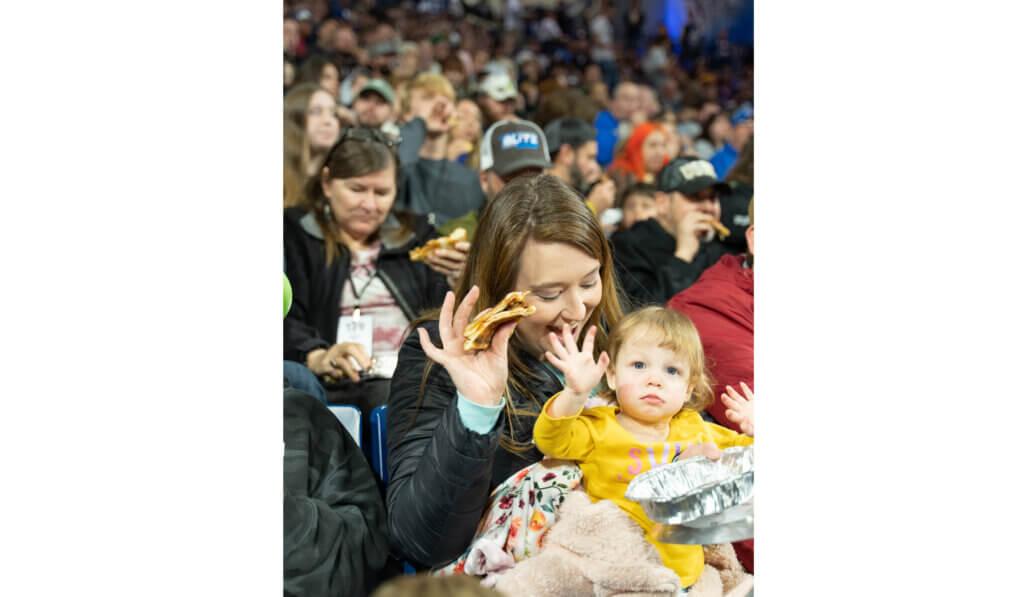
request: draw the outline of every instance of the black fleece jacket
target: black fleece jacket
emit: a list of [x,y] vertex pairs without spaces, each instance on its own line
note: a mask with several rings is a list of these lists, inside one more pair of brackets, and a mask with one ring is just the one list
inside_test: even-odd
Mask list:
[[[501,448],[499,439],[508,429],[509,422],[504,413],[491,433],[481,435],[465,428],[458,413],[455,387],[444,367],[434,364],[424,387],[425,391],[421,402],[420,393],[424,368],[429,361],[419,344],[418,335],[414,332],[408,337],[399,354],[398,366],[392,381],[387,413],[389,482],[387,493],[389,535],[393,551],[421,566],[436,567],[454,560],[469,546],[493,489],[521,468],[539,461],[543,456],[534,446],[520,454]],[[531,444],[536,415],[547,398],[562,389],[562,385],[551,371],[531,357],[526,364],[539,377],[526,385],[536,402],[513,391],[511,397],[514,407],[533,414],[512,417],[512,435],[517,443]],[[437,321],[424,324],[436,347],[441,345]]]
[[[284,322],[284,359],[304,363],[306,354],[315,349],[335,344],[342,289],[348,275],[351,254],[342,246],[339,257],[328,267],[326,263],[325,246],[322,233],[313,216],[300,208],[289,208],[284,212],[284,247],[286,272],[293,289],[293,304]],[[425,217],[411,214],[392,214],[381,227],[380,236],[383,245],[378,262],[378,275],[389,290],[406,317],[413,322],[423,311],[441,306],[448,284],[444,277],[421,262],[411,262],[408,256],[409,250],[437,236],[436,230],[428,224]]]

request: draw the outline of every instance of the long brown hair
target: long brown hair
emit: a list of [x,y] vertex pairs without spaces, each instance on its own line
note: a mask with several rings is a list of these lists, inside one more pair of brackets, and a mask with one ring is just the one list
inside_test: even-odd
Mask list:
[[[607,345],[609,329],[616,325],[622,315],[610,247],[597,219],[574,190],[554,175],[515,178],[487,203],[480,216],[464,272],[455,291],[457,305],[475,284],[480,292],[475,307],[476,312],[498,303],[507,293],[514,290],[520,267],[520,257],[528,241],[561,243],[570,246],[599,261],[602,287],[602,299],[582,328],[597,324],[598,330],[595,344],[598,354]],[[526,350],[520,339],[513,334],[508,351],[510,389],[532,401],[535,408],[529,410],[515,409],[510,400],[506,400],[506,414],[509,424],[507,432],[500,440],[503,448],[516,452],[526,451],[531,446],[515,443],[512,422],[515,416],[537,416],[547,396],[533,396],[527,388],[527,381],[539,379],[538,373],[527,366],[523,357]],[[432,363],[427,363],[420,392],[422,398]],[[424,316],[424,320],[438,318],[438,310]]]
[[329,93],[317,83],[295,84],[284,98],[283,140],[284,152],[284,208],[301,204],[303,186],[307,179],[312,156],[309,141],[306,134],[307,112],[313,95],[320,90]]
[[381,142],[366,140],[371,133],[363,129],[351,129],[359,132],[360,138],[353,138],[348,130],[343,130],[340,139],[326,155],[323,170],[309,177],[299,205],[313,214],[324,236],[326,256],[326,261],[329,266],[339,254],[339,246],[341,238],[329,209],[329,201],[323,191],[323,182],[333,179],[343,179],[362,176],[386,169],[389,165],[393,165],[395,170],[396,194],[398,179],[398,160],[394,149]]

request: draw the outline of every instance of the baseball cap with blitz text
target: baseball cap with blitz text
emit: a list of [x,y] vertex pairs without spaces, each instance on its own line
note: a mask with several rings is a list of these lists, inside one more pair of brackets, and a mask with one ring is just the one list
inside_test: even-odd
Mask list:
[[498,175],[505,176],[529,167],[547,169],[551,165],[549,157],[547,141],[542,130],[533,122],[518,120],[503,120],[492,125],[485,133],[480,146],[480,171],[492,170]]

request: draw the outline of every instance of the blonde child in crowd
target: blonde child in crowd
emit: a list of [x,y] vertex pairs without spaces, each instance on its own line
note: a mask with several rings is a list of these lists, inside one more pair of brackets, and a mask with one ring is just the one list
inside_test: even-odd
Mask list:
[[[744,397],[730,387],[723,398],[731,411],[727,414],[751,435],[743,435],[703,420],[699,414],[713,399],[699,335],[688,317],[662,307],[648,307],[626,316],[611,333],[608,349],[595,362],[593,354],[595,327],[587,331],[580,351],[566,328],[561,337],[549,334],[554,353],[547,352],[544,359],[564,374],[564,389],[547,401],[533,431],[536,445],[548,457],[578,461],[582,471],[584,488],[592,500],[611,499],[645,530],[646,536],[659,553],[664,564],[678,574],[683,588],[694,585],[705,565],[701,545],[678,545],[655,542],[650,534],[654,523],[646,517],[640,505],[623,497],[630,481],[637,475],[675,459],[699,455],[718,457],[719,449],[753,444],[752,392],[744,385]],[[611,404],[584,409],[584,405],[605,374]]]

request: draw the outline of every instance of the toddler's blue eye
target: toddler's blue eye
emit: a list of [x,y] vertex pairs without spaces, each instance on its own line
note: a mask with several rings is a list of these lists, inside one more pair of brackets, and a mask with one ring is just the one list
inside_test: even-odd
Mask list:
[[676,375],[679,373],[679,369],[675,367],[671,366],[667,368],[667,372],[671,375]]
[[645,367],[645,363],[641,361],[636,361],[630,364],[635,369],[644,369]]

